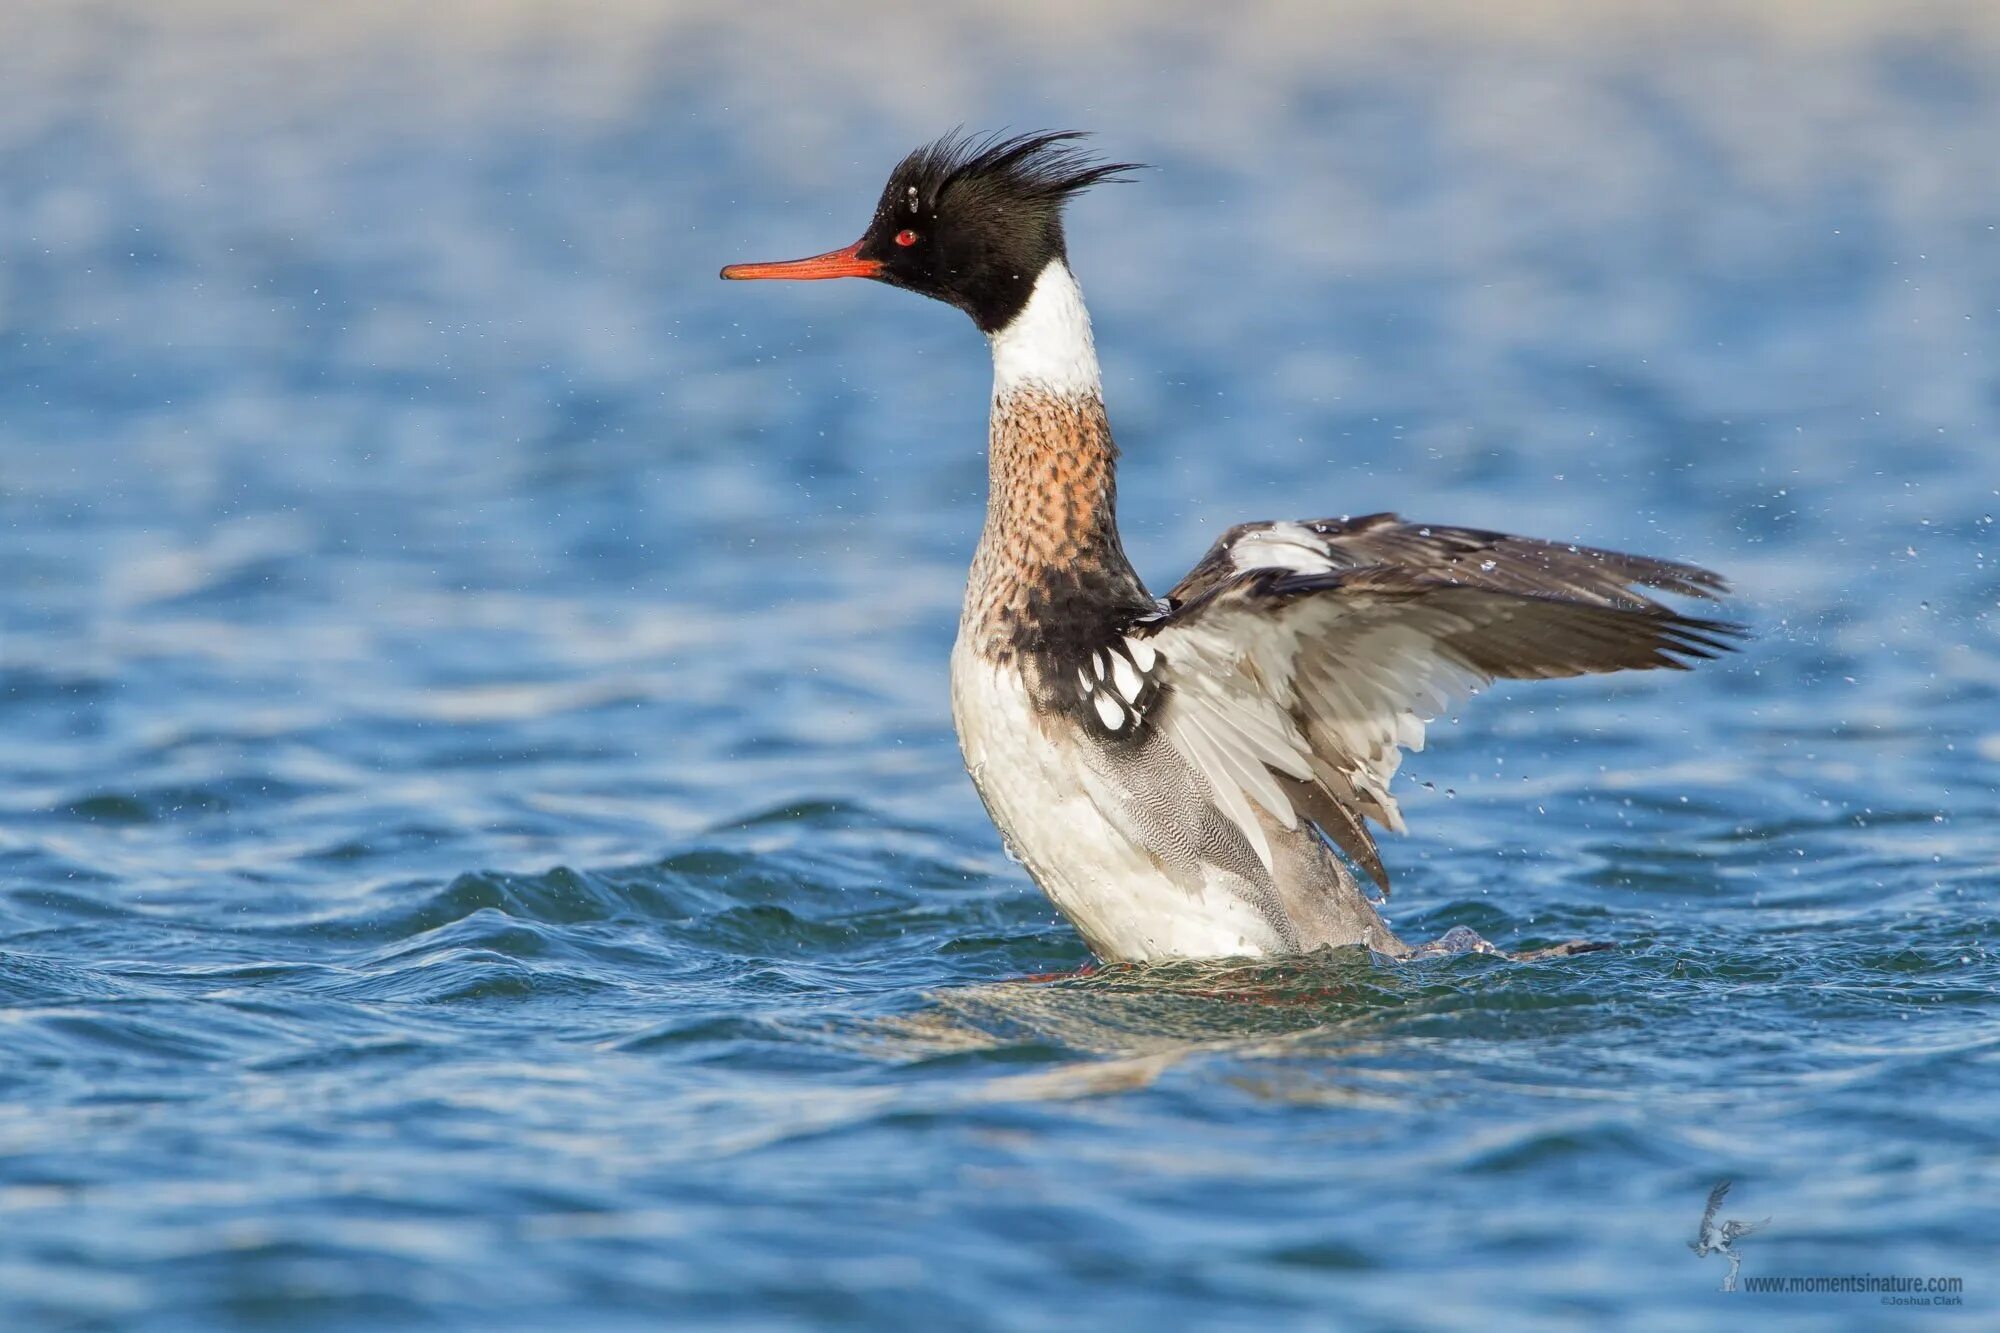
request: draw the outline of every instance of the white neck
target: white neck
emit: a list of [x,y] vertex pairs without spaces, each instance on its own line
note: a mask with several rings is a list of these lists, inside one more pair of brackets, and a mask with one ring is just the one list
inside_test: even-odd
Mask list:
[[995,398],[1004,397],[1017,389],[1035,387],[1067,397],[1100,396],[1101,380],[1087,311],[1077,282],[1061,259],[1051,261],[1037,279],[1027,303],[1011,322],[990,336],[995,375]]

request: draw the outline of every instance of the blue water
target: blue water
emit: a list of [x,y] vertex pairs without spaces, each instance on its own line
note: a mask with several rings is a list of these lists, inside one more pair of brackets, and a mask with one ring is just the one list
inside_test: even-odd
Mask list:
[[[1732,1178],[1745,1275],[1957,1275],[1968,1320],[2000,1319],[2000,964],[2000,373],[2000,22],[1853,13],[1827,29],[1780,5],[1759,21],[1433,16],[1047,18],[906,11],[868,32],[817,15],[495,4],[471,27],[443,13],[257,11],[209,1],[16,9],[0,53],[0,1190],[0,1328],[1315,1327],[1902,1326],[1876,1295],[1720,1295],[1724,1261],[1688,1253],[1708,1189]],[[959,314],[866,284],[725,288],[718,263],[814,252],[851,240],[897,154],[955,122],[1083,125],[1159,170],[1078,206],[1071,246],[1098,319],[1133,555],[1162,588],[1232,521],[1383,509],[1697,560],[1735,579],[1747,650],[1699,671],[1497,690],[1406,764],[1392,924],[1414,940],[1465,924],[1511,948],[1592,937],[1616,950],[1543,966],[1469,957],[1397,967],[1350,955],[1253,968],[1119,969],[1031,984],[1088,956],[1000,846],[962,774],[946,713],[945,660],[983,499],[984,348]]]

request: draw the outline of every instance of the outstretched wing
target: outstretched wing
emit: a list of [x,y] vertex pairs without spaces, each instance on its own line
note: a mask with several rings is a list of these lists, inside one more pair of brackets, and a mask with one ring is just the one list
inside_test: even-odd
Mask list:
[[1635,590],[1639,588],[1710,599],[1728,591],[1723,578],[1697,566],[1570,544],[1554,543],[1478,529],[1407,523],[1394,514],[1380,513],[1353,518],[1247,523],[1229,529],[1169,596],[1175,604],[1188,602],[1230,578],[1258,567],[1311,573],[1384,566],[1434,574],[1474,586],[1638,608],[1660,604]]
[[1697,1243],[1704,1241],[1709,1234],[1714,1220],[1731,1188],[1732,1182],[1726,1180],[1717,1184],[1710,1192],[1698,1234]]
[[1731,1220],[1724,1224],[1722,1233],[1725,1243],[1732,1243],[1736,1240],[1756,1233],[1764,1229],[1771,1220],[1768,1216],[1753,1222],[1744,1222],[1737,1220]]
[[1365,817],[1400,832],[1403,820],[1388,787],[1404,749],[1421,749],[1426,721],[1495,678],[1549,678],[1628,669],[1679,668],[1726,650],[1735,626],[1679,615],[1638,588],[1712,597],[1725,586],[1717,576],[1691,566],[1468,529],[1407,525],[1389,514],[1356,519],[1243,525],[1230,531],[1170,595],[1166,612],[1134,626],[1121,645],[1145,661],[1151,716],[1214,789],[1217,803],[1269,863],[1257,807],[1288,829],[1309,818],[1384,887],[1388,884]]

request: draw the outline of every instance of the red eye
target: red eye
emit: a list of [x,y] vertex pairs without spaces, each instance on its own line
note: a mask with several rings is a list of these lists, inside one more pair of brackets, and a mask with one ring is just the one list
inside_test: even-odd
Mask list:
[[903,247],[913,246],[919,238],[916,231],[909,229],[904,229],[895,235],[894,240],[897,245]]

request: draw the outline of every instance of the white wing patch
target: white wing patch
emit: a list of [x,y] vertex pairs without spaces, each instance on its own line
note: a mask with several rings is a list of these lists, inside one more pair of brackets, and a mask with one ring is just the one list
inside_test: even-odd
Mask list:
[[1435,630],[1428,630],[1422,621],[1450,617],[1428,610],[1411,614],[1402,622],[1376,623],[1333,642],[1315,642],[1316,651],[1299,654],[1292,683],[1297,715],[1318,765],[1340,775],[1392,831],[1403,832],[1404,824],[1397,802],[1387,790],[1405,751],[1423,750],[1427,724],[1476,692],[1487,678],[1441,653]]
[[1485,683],[1487,678],[1442,651],[1438,636],[1465,627],[1459,617],[1431,608],[1379,605],[1371,599],[1309,598],[1281,609],[1213,603],[1204,614],[1163,628],[1151,638],[1165,664],[1159,683],[1172,702],[1160,711],[1161,725],[1177,750],[1208,779],[1219,808],[1233,820],[1268,866],[1272,857],[1255,808],[1261,806],[1282,828],[1297,828],[1299,815],[1280,778],[1315,784],[1400,832],[1404,822],[1388,788],[1404,749],[1422,749],[1426,724]]
[[1329,556],[1326,538],[1305,524],[1298,522],[1275,522],[1242,532],[1231,546],[1229,555],[1234,568],[1239,573],[1255,568],[1278,568],[1300,573],[1330,572],[1338,567]]

